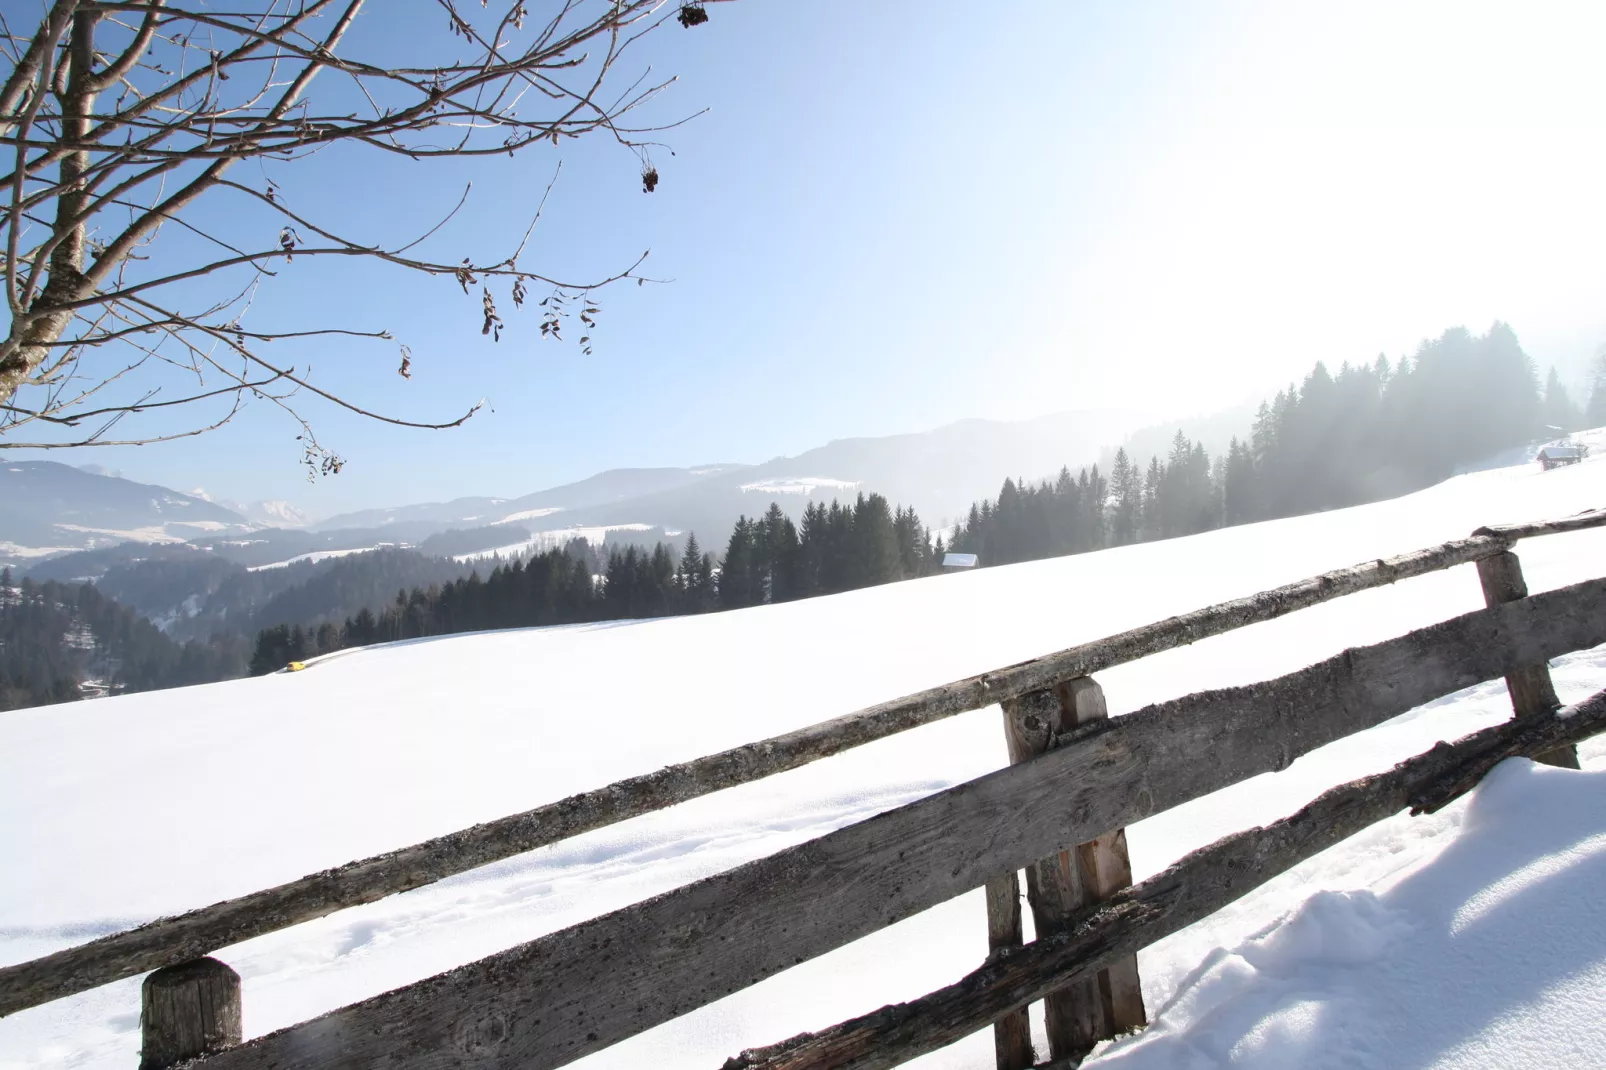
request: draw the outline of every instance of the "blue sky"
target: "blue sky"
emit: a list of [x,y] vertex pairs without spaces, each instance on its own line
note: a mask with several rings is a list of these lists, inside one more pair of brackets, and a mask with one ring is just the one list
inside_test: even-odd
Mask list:
[[[1606,211],[1599,193],[1606,78],[1593,52],[1603,26],[1595,5],[1067,3],[743,0],[714,6],[704,27],[665,26],[641,58],[680,80],[653,108],[663,118],[709,109],[652,152],[663,181],[645,196],[633,155],[600,139],[562,149],[563,168],[531,247],[540,269],[574,278],[608,273],[651,248],[647,272],[672,283],[606,290],[593,356],[538,338],[536,315],[501,298],[508,326],[499,344],[479,335],[478,303],[449,280],[305,261],[285,266],[252,308],[252,323],[338,322],[387,327],[412,347],[414,379],[401,380],[393,347],[326,344],[310,351],[316,381],[379,410],[415,418],[449,417],[484,397],[489,407],[458,431],[401,431],[308,405],[320,436],[349,460],[345,473],[310,487],[301,479],[292,425],[263,405],[222,431],[189,442],[51,456],[118,469],[128,476],[240,499],[287,498],[317,513],[470,494],[516,495],[613,467],[765,460],[845,436],[920,430],[964,417],[1020,418],[1065,409],[1136,406],[1182,416],[1274,391],[1314,362],[1398,355],[1451,325],[1510,321],[1532,355],[1575,376],[1606,333]],[[469,205],[427,249],[446,262],[500,251],[524,226],[559,157],[540,149],[515,158],[421,163],[369,154],[328,155],[273,172],[295,204],[334,213],[354,236],[381,242],[417,236],[474,181]],[[441,30],[433,13],[412,25],[392,7],[360,27],[354,46],[395,47]]]

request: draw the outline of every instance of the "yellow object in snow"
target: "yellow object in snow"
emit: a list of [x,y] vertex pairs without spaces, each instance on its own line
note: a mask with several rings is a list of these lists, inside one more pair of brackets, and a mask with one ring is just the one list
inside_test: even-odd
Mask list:
[[295,672],[304,670],[306,666],[302,661],[290,661],[286,667],[286,671]]

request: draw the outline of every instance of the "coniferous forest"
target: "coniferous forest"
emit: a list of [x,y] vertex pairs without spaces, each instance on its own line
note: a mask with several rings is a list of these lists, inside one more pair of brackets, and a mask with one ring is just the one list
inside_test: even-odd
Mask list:
[[941,561],[928,533],[912,510],[893,509],[882,495],[860,495],[852,505],[812,503],[796,525],[776,503],[760,518],[737,520],[718,564],[692,533],[678,558],[661,543],[650,550],[633,546],[612,549],[605,558],[583,541],[497,566],[484,579],[476,573],[451,583],[399,592],[393,602],[377,613],[365,610],[340,622],[326,621],[312,628],[282,625],[260,631],[251,661],[252,674],[270,672],[307,657],[378,642],[491,629],[689,614],[791,600],[935,573]]
[[87,695],[144,691],[212,681],[242,675],[246,665],[247,639],[233,634],[179,645],[140,614],[104,596],[93,584],[37,583],[27,577],[16,583],[7,569],[0,576],[0,663],[0,711],[77,699]]

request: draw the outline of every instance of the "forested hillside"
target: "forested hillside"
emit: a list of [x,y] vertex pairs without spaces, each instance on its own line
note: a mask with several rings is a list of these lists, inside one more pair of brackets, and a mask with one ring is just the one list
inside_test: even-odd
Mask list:
[[93,584],[36,583],[25,578],[14,585],[9,569],[0,576],[0,711],[76,699],[88,694],[135,692],[223,679],[245,674],[247,642],[237,634],[206,642],[176,643],[138,613],[104,596]]
[[252,611],[249,628],[341,618],[363,610],[380,608],[400,589],[438,585],[463,577],[470,568],[449,558],[428,556],[412,550],[387,548],[331,559],[306,567],[306,574],[279,590]]

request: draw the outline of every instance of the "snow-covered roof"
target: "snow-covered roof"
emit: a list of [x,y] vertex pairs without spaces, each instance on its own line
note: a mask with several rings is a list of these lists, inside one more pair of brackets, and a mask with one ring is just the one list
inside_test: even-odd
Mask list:
[[1583,447],[1572,445],[1546,445],[1539,450],[1538,459],[1563,460],[1569,460],[1580,459],[1584,454]]

